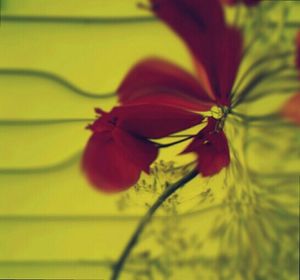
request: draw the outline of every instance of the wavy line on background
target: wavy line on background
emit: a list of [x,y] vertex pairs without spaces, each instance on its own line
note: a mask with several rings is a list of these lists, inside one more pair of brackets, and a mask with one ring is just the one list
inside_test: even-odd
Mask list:
[[87,123],[94,121],[94,119],[88,118],[84,119],[78,118],[70,119],[22,119],[0,119],[0,126],[31,126],[50,125],[58,125],[72,123],[76,123],[80,122]]
[[49,23],[72,24],[127,24],[146,23],[158,21],[155,17],[151,16],[146,16],[124,17],[98,17],[66,16],[26,16],[6,15],[2,15],[2,22],[11,22],[34,23]]
[[115,97],[117,95],[114,93],[106,93],[104,94],[86,91],[80,88],[71,82],[65,79],[54,73],[49,72],[47,71],[31,69],[7,68],[0,68],[0,75],[4,75],[25,76],[32,76],[50,80],[55,82],[81,96],[89,98],[98,99],[103,99]]
[[68,167],[69,167],[80,159],[82,154],[82,151],[81,151],[74,154],[68,158],[56,164],[51,165],[47,166],[36,167],[26,168],[0,168],[0,175],[30,175],[36,173],[42,173],[55,172],[60,171]]

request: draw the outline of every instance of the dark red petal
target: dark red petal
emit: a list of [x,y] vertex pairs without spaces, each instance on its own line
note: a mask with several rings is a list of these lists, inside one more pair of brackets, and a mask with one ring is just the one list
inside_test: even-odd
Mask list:
[[293,95],[284,105],[281,111],[282,116],[287,119],[291,121],[297,125],[300,125],[300,93]]
[[149,174],[150,170],[150,166],[156,158],[158,154],[158,149],[154,144],[149,141],[144,139],[138,138],[132,136],[126,132],[117,128],[113,130],[113,136],[115,140],[116,144],[127,156],[134,163],[144,171]]
[[241,1],[238,0],[221,0],[222,3],[228,5],[232,6],[235,5]]
[[216,174],[221,171],[224,167],[228,166],[230,162],[230,156],[228,144],[227,139],[223,131],[216,131],[215,129],[217,124],[215,120],[209,118],[209,123],[195,138],[190,144],[182,153],[186,153],[195,152],[198,157],[197,161],[198,161],[197,167],[199,172],[204,176],[212,176]]
[[248,6],[250,7],[253,6],[257,5],[262,0],[222,0],[220,1],[224,3],[224,4],[231,5],[235,5],[239,3],[243,3]]
[[98,189],[105,192],[117,192],[125,190],[134,185],[138,180],[143,169],[147,170],[146,166],[151,164],[155,159],[157,155],[157,150],[152,143],[132,137],[124,132],[120,133],[116,133],[113,137],[112,133],[106,132],[99,133],[94,133],[89,140],[84,153],[82,163],[83,169],[92,185]]
[[298,69],[300,70],[300,32],[299,30],[297,35],[296,42],[297,47],[296,45],[297,48],[296,53],[297,51],[296,58],[296,64]]
[[117,116],[118,120],[118,126],[123,129],[138,137],[151,138],[155,139],[165,137],[169,135],[192,127],[201,123],[203,118],[201,115],[178,108],[162,105],[142,104],[140,105],[134,105],[122,106],[115,108],[112,112],[113,115]]
[[[215,94],[219,99],[222,105],[230,106],[230,101],[229,99],[232,88],[235,81],[241,60],[242,56],[243,44],[243,40],[240,31],[234,28],[229,27],[224,30],[212,45],[211,50],[211,65],[212,65],[210,73],[211,83],[217,85],[214,87]],[[214,79],[217,83],[213,83]]]
[[246,5],[251,7],[252,6],[258,5],[261,0],[244,0],[244,2]]
[[219,0],[150,0],[153,5],[153,12],[173,29],[185,42],[191,51],[198,63],[203,65],[206,72],[215,96],[222,105],[229,105],[229,96],[236,74],[237,69],[240,63],[242,47],[242,39],[240,33],[232,28],[227,28],[225,22],[222,7]]
[[140,62],[131,69],[120,86],[117,91],[119,96],[120,102],[124,104],[133,103],[143,103],[147,102],[157,104],[173,105],[196,110],[208,110],[212,105],[212,101],[200,84],[193,76],[184,70],[173,64],[164,60],[156,58],[150,58]]

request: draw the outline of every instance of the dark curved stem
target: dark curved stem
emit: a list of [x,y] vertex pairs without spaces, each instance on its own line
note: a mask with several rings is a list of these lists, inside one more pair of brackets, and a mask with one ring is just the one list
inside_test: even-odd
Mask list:
[[239,94],[235,100],[233,101],[232,108],[234,108],[242,102],[250,92],[263,82],[268,79],[276,76],[284,71],[291,70],[288,66],[289,65],[283,65],[281,66],[268,72],[264,72],[258,75],[251,80]]
[[240,118],[244,121],[249,122],[269,121],[274,121],[280,119],[280,115],[279,117],[278,113],[273,113],[260,116],[256,116],[246,115],[233,111],[231,111],[231,115],[232,114],[239,117]]
[[286,95],[298,92],[300,89],[299,85],[298,87],[294,86],[295,87],[276,88],[278,89],[273,88],[262,91],[259,92],[254,95],[249,96],[247,97],[243,100],[243,104],[248,103],[250,103],[262,98],[267,97],[270,95],[282,95],[286,94]]
[[165,148],[170,147],[175,145],[186,141],[194,137],[196,135],[190,135],[182,139],[169,143],[164,144],[156,143],[159,149],[160,148]]
[[149,209],[145,215],[140,221],[137,227],[129,241],[120,256],[117,262],[114,266],[112,275],[111,280],[117,280],[122,272],[124,265],[130,254],[137,243],[146,226],[151,220],[153,216],[156,211],[166,200],[168,198],[175,192],[180,188],[197,176],[198,172],[197,170],[193,170],[188,174],[184,177],[172,185],[167,188],[158,198],[155,202]]
[[294,55],[294,52],[292,51],[286,51],[288,52],[278,53],[271,55],[265,56],[259,59],[252,64],[244,73],[235,86],[233,90],[232,96],[234,96],[239,90],[242,84],[249,75],[257,68],[271,61],[274,61],[274,59],[283,59],[292,55]]

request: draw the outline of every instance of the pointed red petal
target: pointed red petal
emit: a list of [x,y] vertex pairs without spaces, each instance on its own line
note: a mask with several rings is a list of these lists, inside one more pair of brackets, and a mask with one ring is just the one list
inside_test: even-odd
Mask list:
[[300,93],[293,95],[285,104],[282,109],[281,113],[284,118],[286,118],[291,121],[297,125],[300,125]]
[[195,138],[190,144],[182,153],[186,153],[195,152],[198,157],[198,162],[197,167],[199,172],[204,176],[212,176],[216,174],[221,171],[224,167],[228,166],[230,162],[230,156],[228,144],[227,139],[223,131],[216,131],[216,120],[210,118],[208,124]]
[[242,41],[240,34],[235,30],[231,28],[227,28],[225,22],[222,7],[219,0],[150,0],[153,5],[153,12],[173,29],[185,42],[191,51],[198,63],[203,65],[206,72],[215,96],[222,105],[229,105],[229,96],[240,61],[241,57]]
[[235,5],[241,2],[250,7],[253,6],[257,5],[262,0],[222,0],[220,1],[224,3],[224,4],[231,5]]
[[210,75],[211,82],[216,81],[214,89],[215,93],[222,105],[230,106],[230,100],[229,100],[231,91],[236,78],[240,63],[242,58],[243,42],[242,36],[239,30],[229,27],[224,29],[217,40],[212,44],[210,65],[212,65],[211,70],[207,73],[211,73]]
[[245,5],[249,6],[249,7],[253,6],[258,5],[261,0],[244,0]]
[[114,139],[116,139],[116,145],[127,154],[127,157],[140,168],[147,173],[151,172],[150,171],[150,166],[156,158],[158,154],[158,148],[152,143],[150,141],[139,138],[134,137],[124,131],[120,129],[116,128],[113,132]]
[[175,65],[164,60],[156,58],[149,58],[135,65],[127,75],[117,91],[119,96],[120,101],[124,104],[141,103],[164,104],[177,106],[195,110],[208,110],[212,105],[212,101],[201,86],[201,85],[192,75]]
[[82,163],[83,169],[92,185],[98,189],[105,192],[117,192],[125,190],[134,185],[138,180],[142,170],[148,171],[148,167],[155,159],[157,155],[157,148],[152,143],[135,138],[123,132],[119,133],[117,132],[113,136],[111,132],[102,132],[100,133],[94,133],[88,142],[88,143],[84,152]]
[[143,105],[135,105],[121,106],[114,109],[111,113],[118,117],[118,125],[120,128],[140,137],[149,138],[153,138],[153,139],[165,137],[169,135],[192,127],[201,123],[203,118],[201,115],[178,108],[161,105],[141,104]]

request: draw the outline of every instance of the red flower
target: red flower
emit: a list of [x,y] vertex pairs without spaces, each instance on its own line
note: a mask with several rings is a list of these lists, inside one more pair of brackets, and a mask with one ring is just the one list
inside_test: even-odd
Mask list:
[[[300,93],[297,93],[288,100],[284,105],[281,111],[282,116],[288,119],[298,125],[300,125]],[[296,65],[300,74],[300,32],[299,30],[296,39]]]
[[235,5],[239,3],[243,3],[248,6],[250,7],[253,6],[257,5],[262,0],[221,0],[224,4],[231,5]]
[[182,153],[195,152],[198,156],[198,171],[204,176],[211,176],[217,173],[225,166],[229,165],[230,161],[230,155],[226,136],[225,135],[221,128],[219,128],[219,122],[212,118],[208,118],[208,122],[207,126],[196,135],[194,139]]
[[138,179],[142,171],[149,172],[149,166],[157,157],[159,146],[150,140],[161,138],[188,128],[200,123],[203,119],[200,115],[190,111],[206,111],[215,105],[222,108],[224,115],[221,120],[208,119],[208,125],[196,135],[192,143],[185,149],[183,153],[194,152],[198,154],[198,170],[204,176],[212,176],[228,165],[230,160],[227,140],[222,128],[231,100],[230,95],[240,62],[242,49],[242,39],[239,31],[231,27],[226,26],[221,3],[217,0],[150,0],[154,13],[173,29],[184,41],[191,52],[195,62],[196,72],[195,76],[173,64],[164,60],[156,58],[150,58],[142,61],[131,69],[117,91],[121,102],[123,106],[115,108],[109,113],[96,111],[102,115],[89,128],[94,132],[87,145],[83,159],[83,168],[92,184],[101,189],[108,192],[121,191],[133,185]]
[[99,109],[95,111],[101,115],[93,124],[89,126],[93,133],[87,144],[83,157],[82,165],[85,172],[92,185],[106,192],[113,192],[125,190],[137,182],[142,171],[149,173],[149,167],[156,158],[158,154],[158,146],[149,139],[155,139],[164,137],[177,132],[191,127],[200,123],[203,118],[197,114],[177,108],[163,105],[154,106],[145,104],[146,105],[139,105],[123,106],[114,108],[108,113],[104,112]]
[[[217,0],[150,0],[154,13],[182,38],[191,52],[195,61],[196,75],[192,75],[175,65],[157,58],[150,58],[135,65],[125,78],[118,90],[120,102],[124,104],[165,104],[182,108],[188,110],[194,110],[203,111],[208,110],[214,105],[221,107],[225,113],[232,102],[230,94],[233,86],[241,59],[242,47],[242,38],[239,31],[231,27],[226,26],[221,3]],[[224,120],[214,120],[210,117],[207,127],[196,136],[194,140],[184,152],[196,152],[198,156],[198,170],[204,176],[210,176],[217,173],[230,162],[228,145],[226,137],[220,124]]]

